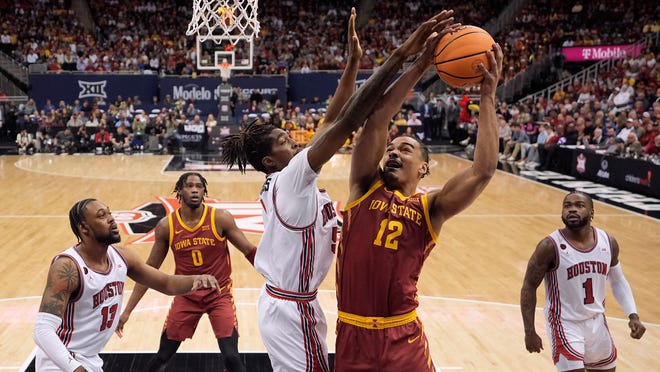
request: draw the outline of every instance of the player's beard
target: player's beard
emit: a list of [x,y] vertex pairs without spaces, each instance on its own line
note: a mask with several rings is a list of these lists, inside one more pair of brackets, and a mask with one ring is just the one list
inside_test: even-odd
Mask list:
[[121,240],[121,236],[120,234],[116,234],[116,235],[111,232],[106,236],[98,237],[97,239],[101,244],[108,245],[119,243]]
[[573,230],[578,230],[588,225],[590,220],[590,216],[587,216],[583,218],[578,218],[578,220],[576,221],[570,221],[566,218],[562,216],[562,222],[565,224],[566,228]]

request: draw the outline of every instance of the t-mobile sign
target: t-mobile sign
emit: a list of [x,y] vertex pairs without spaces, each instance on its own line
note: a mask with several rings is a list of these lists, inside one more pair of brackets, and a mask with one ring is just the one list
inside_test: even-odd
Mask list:
[[644,48],[644,45],[627,44],[629,45],[606,45],[577,47],[565,47],[561,49],[565,57],[565,62],[573,62],[596,61],[614,58],[634,58],[640,55]]

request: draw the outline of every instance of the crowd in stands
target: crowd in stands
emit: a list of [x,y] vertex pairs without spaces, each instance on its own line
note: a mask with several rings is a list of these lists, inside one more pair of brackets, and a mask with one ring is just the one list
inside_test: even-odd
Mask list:
[[[9,126],[17,128],[16,143],[21,154],[47,153],[66,154],[94,152],[98,154],[149,152],[162,154],[179,152],[189,146],[198,151],[206,151],[209,136],[218,123],[213,114],[205,114],[195,107],[194,101],[172,100],[168,95],[162,103],[155,98],[152,102],[144,103],[137,97],[119,97],[108,103],[98,99],[91,101],[77,99],[71,103],[59,101],[56,105],[49,100],[40,108],[32,98],[24,104],[7,103],[4,112]],[[323,120],[325,112],[325,105],[294,106],[291,101],[284,105],[277,99],[271,102],[256,92],[246,98],[239,94],[241,88],[235,87],[232,100],[248,108],[234,113],[240,118],[239,126],[244,126],[253,121],[281,126],[304,144],[309,140]],[[229,134],[230,127],[218,127],[219,134]],[[201,134],[187,140],[189,133]],[[253,106],[246,106],[247,101],[254,102]]]
[[[501,160],[526,169],[549,169],[559,146],[574,145],[609,154],[656,160],[660,138],[660,71],[657,63],[660,54],[648,49],[638,57],[620,61],[612,70],[601,73],[597,79],[583,82],[576,80],[564,90],[560,89],[550,99],[540,98],[536,101],[517,104],[500,103],[499,108]],[[89,101],[60,102],[56,105],[49,101],[42,107],[37,107],[33,100],[11,110],[16,115],[19,129],[28,128],[17,136],[17,142],[25,152],[52,152],[95,151],[99,143],[105,152],[138,151],[177,152],[181,145],[180,135],[187,125],[202,125],[206,134],[217,123],[210,115],[205,121],[193,103],[181,99],[174,101],[168,96],[164,101],[141,102],[140,97],[119,97],[112,102]],[[417,101],[412,97],[404,102],[400,112],[393,119],[389,134],[392,138],[405,132],[415,135],[428,142],[435,142],[447,138],[470,149],[476,139],[478,105],[468,97],[449,91],[436,95],[432,92],[423,100]],[[300,143],[306,143],[323,121],[324,108],[329,103],[315,101],[313,106],[301,107],[290,101],[285,104],[276,99],[270,101],[256,91],[249,97],[242,95],[241,87],[234,87],[231,100],[233,109],[238,103],[247,108],[233,112],[243,126],[254,120],[280,126],[291,133]]]
[[500,134],[501,161],[513,163],[522,168],[544,170],[550,168],[556,157],[558,146],[577,146],[606,154],[651,160],[660,163],[659,151],[660,139],[660,70],[657,64],[660,54],[647,50],[640,58],[624,60],[611,71],[601,73],[597,79],[583,84],[576,80],[566,91],[560,90],[551,98],[509,106],[503,103],[498,110]]
[[[98,34],[81,27],[67,0],[50,0],[9,2],[0,0],[0,47],[23,63],[47,63],[49,70],[106,71],[138,71],[167,74],[191,74],[196,72],[194,40],[185,36],[184,30],[191,16],[191,4],[178,0],[151,2],[89,0],[99,30]],[[559,145],[579,145],[598,151],[625,156],[649,158],[657,154],[658,126],[660,116],[658,55],[656,50],[645,50],[641,56],[622,61],[612,70],[584,84],[579,81],[556,93],[552,98],[512,105],[502,102],[499,107],[501,160],[529,169],[546,169],[550,167]],[[186,125],[203,125],[206,133],[216,120],[203,118],[192,102],[179,101],[149,102],[162,109],[154,114],[136,97],[118,98],[113,102],[61,102],[36,108],[33,101],[11,109],[23,129],[16,139],[24,152],[54,152],[95,151],[99,142],[104,152],[137,150],[176,151],[180,146],[180,134]],[[660,27],[653,2],[599,0],[594,2],[541,0],[530,3],[519,12],[513,25],[494,36],[506,52],[505,79],[510,78],[554,47],[581,45],[626,44],[638,41],[645,33],[658,31]],[[297,2],[292,0],[275,0],[260,6],[261,35],[256,44],[255,73],[279,73],[343,68],[346,21],[350,7],[358,5],[356,1]],[[390,128],[390,136],[394,137],[405,131],[432,142],[444,137],[469,148],[476,138],[478,106],[453,91],[430,95],[421,102],[406,102]],[[379,66],[417,20],[426,18],[438,5],[428,0],[410,2],[380,1],[375,3],[366,23],[359,27],[363,56],[360,68],[369,69]],[[240,89],[235,88],[231,106],[239,102],[250,103],[245,112],[234,112],[244,125],[253,120],[280,125],[304,144],[323,121],[322,101],[309,108],[256,97],[238,97]],[[481,25],[498,14],[508,0],[445,3],[455,9],[460,23]]]
[[[134,72],[187,75],[205,72],[197,71],[195,39],[184,34],[192,15],[192,7],[189,1],[173,0],[139,2],[130,0],[88,0],[96,24],[94,29],[85,29],[70,8],[70,0],[9,1],[0,0],[0,50],[7,52],[23,64],[44,63],[50,71]],[[635,43],[647,32],[657,32],[660,28],[655,3],[629,0],[569,1],[541,0],[528,3],[518,14],[511,26],[494,36],[505,52],[505,81],[548,53],[551,48],[561,46]],[[332,0],[320,2],[300,2],[292,0],[272,0],[259,7],[260,36],[256,41],[253,73],[262,74],[284,73],[288,71],[307,71],[341,69],[345,66],[344,56],[346,19],[351,6],[359,7],[359,0]],[[360,68],[371,69],[379,65],[417,22],[437,10],[437,3],[430,0],[406,1],[377,1],[363,24],[358,27],[364,53]],[[464,24],[483,25],[498,14],[509,2],[505,0],[477,0],[469,2],[451,1],[442,5],[456,10],[456,20]]]
[[497,34],[495,38],[502,47],[505,54],[504,69],[504,81],[510,79],[533,63],[549,53],[562,47],[579,46],[632,44],[639,41],[646,34],[660,31],[660,21],[657,17],[657,4],[650,2],[640,2],[632,0],[565,1],[555,0],[530,1],[518,14],[513,24]]

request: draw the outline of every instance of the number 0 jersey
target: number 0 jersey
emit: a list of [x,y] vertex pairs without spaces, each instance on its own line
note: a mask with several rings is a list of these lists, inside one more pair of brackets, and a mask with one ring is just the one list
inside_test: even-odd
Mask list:
[[604,305],[606,290],[606,283],[611,261],[611,249],[609,237],[605,231],[592,226],[595,244],[591,249],[584,251],[574,248],[558,229],[548,236],[555,245],[557,261],[557,268],[545,274],[546,301],[545,314],[550,319],[579,321],[588,319],[604,312]]
[[[168,215],[170,234],[169,242],[175,261],[175,275],[192,275],[209,274],[215,277],[222,288],[230,285],[231,263],[226,238],[216,230],[215,221],[216,209],[204,204],[202,216],[197,224],[192,227],[186,225],[180,217],[180,208]],[[201,289],[184,296],[194,300],[202,299],[211,291],[217,291],[214,289]]]
[[359,199],[347,205],[343,213],[343,223],[336,268],[338,307],[340,311],[362,316],[387,317],[407,313],[418,307],[417,282],[424,262],[435,245],[437,237],[431,225],[428,209],[427,194],[417,193],[407,198],[397,191],[389,191],[380,179],[368,192]]

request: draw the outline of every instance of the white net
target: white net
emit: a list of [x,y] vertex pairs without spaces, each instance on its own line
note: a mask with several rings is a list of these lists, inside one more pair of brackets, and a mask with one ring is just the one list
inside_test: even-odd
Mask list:
[[222,63],[217,67],[219,67],[221,79],[225,81],[229,80],[231,76],[231,65],[228,63]]
[[[193,16],[188,26],[186,33],[188,36],[197,35],[202,42],[214,36],[226,36],[228,40],[230,36],[239,36],[245,38],[249,38],[258,37],[259,31],[259,21],[257,20],[258,0],[193,0]],[[235,44],[239,39],[232,38],[232,43]]]

